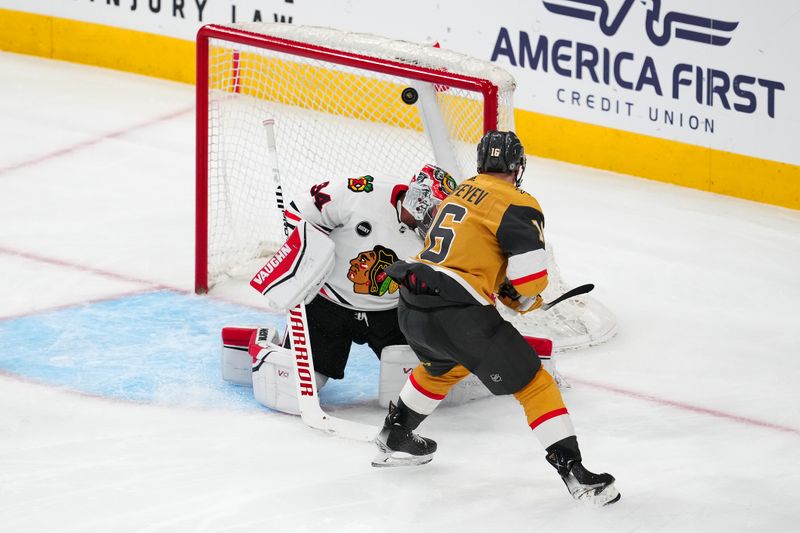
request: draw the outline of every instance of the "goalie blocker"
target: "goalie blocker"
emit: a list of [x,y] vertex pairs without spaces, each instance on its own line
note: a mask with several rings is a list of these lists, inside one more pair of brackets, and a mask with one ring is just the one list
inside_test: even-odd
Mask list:
[[[253,387],[255,399],[258,403],[274,410],[297,415],[299,411],[291,351],[281,346],[282,342],[276,327],[223,327],[221,360],[222,376],[225,381],[240,385]],[[378,400],[381,407],[388,407],[389,402],[397,398],[409,375],[420,362],[407,344],[384,347],[381,356]],[[492,395],[476,376],[470,375],[455,386],[443,401],[443,405],[459,405],[472,400]],[[545,369],[553,373],[551,364],[552,340],[534,337],[525,337],[526,341],[532,346],[539,356]],[[327,376],[316,374],[317,389],[321,388],[327,380]]]
[[273,306],[284,310],[293,308],[301,302],[307,303],[314,298],[334,268],[334,242],[324,233],[308,222],[301,220],[281,247],[266,262],[250,281],[250,285],[266,297]]

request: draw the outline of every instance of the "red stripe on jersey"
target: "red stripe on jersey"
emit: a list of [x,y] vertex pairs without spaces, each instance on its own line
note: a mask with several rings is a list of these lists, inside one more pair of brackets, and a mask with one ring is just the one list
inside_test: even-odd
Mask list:
[[510,281],[512,285],[517,286],[543,277],[547,275],[547,271],[546,269],[530,275],[515,279],[511,280]]
[[292,212],[287,209],[285,212],[286,216],[290,219],[298,222],[302,220],[301,218]]
[[416,390],[425,396],[432,399],[437,400],[443,400],[445,397],[445,395],[438,394],[428,391],[419,384],[417,382],[412,373],[409,378],[412,384]]
[[540,424],[555,417],[568,414],[566,407],[548,412],[541,416],[535,420],[530,424],[531,429],[535,429]]

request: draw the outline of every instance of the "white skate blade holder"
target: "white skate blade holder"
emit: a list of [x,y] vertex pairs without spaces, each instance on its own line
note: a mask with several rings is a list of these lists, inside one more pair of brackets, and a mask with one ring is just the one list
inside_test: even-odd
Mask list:
[[620,500],[621,496],[614,483],[604,486],[601,484],[589,486],[581,485],[568,487],[573,498],[578,501],[586,504],[599,507],[609,505],[615,503]]
[[429,463],[433,458],[433,454],[429,454],[417,456],[402,452],[393,452],[382,448],[373,459],[371,463],[373,467],[396,467],[417,466]]

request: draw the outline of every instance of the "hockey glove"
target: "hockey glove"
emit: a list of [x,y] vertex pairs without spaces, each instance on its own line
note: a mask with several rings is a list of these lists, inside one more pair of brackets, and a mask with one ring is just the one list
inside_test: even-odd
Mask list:
[[[401,278],[394,278],[398,283],[414,294],[438,294],[438,290],[433,290],[411,270],[407,270]],[[384,272],[375,277],[380,282],[388,275]]]
[[506,280],[498,287],[498,296],[501,302],[506,306],[522,314],[532,311],[541,307],[543,300],[541,295],[527,297],[520,294],[513,286],[510,282]]
[[521,298],[522,296],[510,282],[507,277],[500,285],[498,289],[497,293],[501,300],[506,299],[515,300]]
[[[393,263],[383,272],[376,277],[379,283],[381,282],[381,276],[389,276],[413,294],[422,295],[439,295],[439,289],[430,287],[426,281],[420,276],[418,271],[427,269],[430,270],[427,266],[416,263],[411,263],[401,260]],[[423,277],[428,277],[424,273]]]

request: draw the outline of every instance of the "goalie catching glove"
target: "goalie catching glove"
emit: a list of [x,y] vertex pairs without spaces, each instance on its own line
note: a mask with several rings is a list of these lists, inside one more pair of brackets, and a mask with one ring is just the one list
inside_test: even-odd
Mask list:
[[541,307],[543,303],[543,299],[541,295],[531,296],[522,296],[507,279],[498,287],[498,297],[503,304],[521,314],[532,311]]

